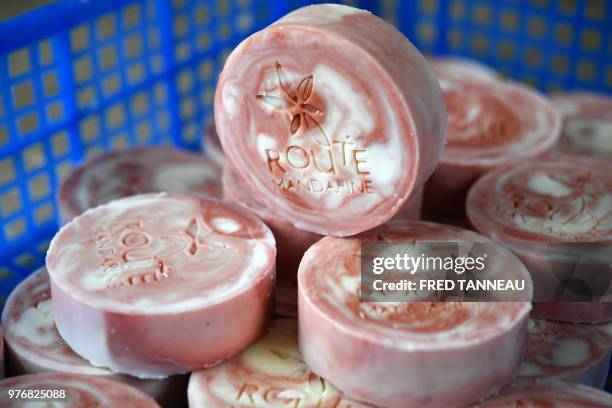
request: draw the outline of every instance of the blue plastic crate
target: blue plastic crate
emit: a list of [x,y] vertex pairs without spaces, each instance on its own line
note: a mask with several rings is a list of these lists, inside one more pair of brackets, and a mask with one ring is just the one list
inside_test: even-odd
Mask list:
[[[241,39],[293,9],[312,1],[267,1],[245,0],[212,1],[190,0],[115,0],[81,1],[71,0],[50,4],[0,24],[0,306],[14,285],[42,263],[48,243],[57,228],[54,194],[58,185],[76,164],[103,151],[135,145],[170,144],[198,150],[201,124],[211,117],[216,77],[225,57]],[[345,3],[371,10],[397,26],[426,54],[458,54],[478,59],[510,76],[530,83],[545,91],[580,88],[612,93],[612,3],[601,0],[587,1],[544,0],[514,1],[421,0],[417,1],[383,0],[345,1]]]

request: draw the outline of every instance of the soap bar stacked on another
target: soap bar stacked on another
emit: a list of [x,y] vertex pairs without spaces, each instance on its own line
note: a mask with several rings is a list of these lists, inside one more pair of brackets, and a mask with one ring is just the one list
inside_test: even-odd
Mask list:
[[279,218],[299,229],[323,235],[346,236],[374,228],[393,217],[422,186],[436,166],[446,140],[445,109],[440,88],[427,61],[402,34],[389,24],[368,12],[341,5],[319,5],[298,9],[246,39],[230,54],[220,75],[215,100],[215,122],[224,151],[232,168],[256,201],[265,205]]
[[[476,402],[494,393],[510,381],[521,362],[530,303],[497,300],[485,302],[436,302],[374,303],[361,301],[360,274],[361,244],[365,242],[402,243],[420,241],[453,241],[469,243],[487,241],[480,234],[454,227],[422,222],[391,223],[376,230],[351,238],[326,237],[309,249],[300,265],[298,276],[298,306],[301,350],[306,364],[317,374],[327,379],[347,395],[357,400],[386,407],[459,407]],[[531,282],[527,271],[516,256],[500,246],[487,253],[495,262],[487,272],[493,279],[517,279],[528,282],[525,288],[527,298],[531,299]]]
[[[532,160],[551,151],[559,137],[560,119],[552,103],[541,94],[522,85],[481,74],[482,67],[471,75],[457,75],[457,62],[451,64],[433,60],[433,67],[442,88],[448,114],[448,143],[438,166],[426,185],[424,202],[428,211],[445,215],[462,216],[465,208],[465,198],[469,188],[480,176],[498,167],[512,164],[520,160]],[[473,70],[469,65],[465,69]]]
[[[470,221],[478,231],[497,242],[508,244],[527,266],[533,278],[535,291],[535,302],[534,312],[537,317],[555,320],[592,323],[612,321],[612,303],[606,300],[610,298],[612,281],[609,267],[612,255],[609,250],[612,239],[612,163],[602,160],[577,156],[558,156],[545,160],[525,162],[488,173],[473,185],[467,197],[467,214]],[[553,294],[573,291],[584,296],[583,300],[576,298],[553,302]],[[571,285],[572,281],[584,286],[582,290]],[[602,297],[602,301],[592,301],[589,296]]]
[[242,350],[264,333],[271,311],[276,249],[272,233],[260,220],[236,207],[213,200],[197,198],[176,193],[157,193],[140,195],[119,199],[87,211],[63,227],[51,242],[46,261],[51,287],[53,310],[58,331],[70,347],[93,364],[141,378],[159,378],[217,364]]

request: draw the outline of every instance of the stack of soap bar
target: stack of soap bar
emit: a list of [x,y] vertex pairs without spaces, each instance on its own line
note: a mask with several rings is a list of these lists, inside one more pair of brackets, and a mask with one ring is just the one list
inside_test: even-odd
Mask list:
[[222,194],[221,179],[221,167],[200,154],[196,154],[167,147],[139,147],[123,151],[115,151],[104,154],[91,161],[87,162],[75,170],[60,187],[58,201],[61,220],[65,223],[86,210],[119,198],[143,193],[164,192],[177,192],[202,197],[220,198]]
[[[467,216],[477,230],[497,242],[509,244],[530,271],[534,284],[534,316],[542,318],[578,322],[602,322],[612,320],[612,302],[573,302],[561,301],[553,303],[552,295],[566,291],[572,286],[564,286],[568,279],[581,278],[593,295],[602,290],[607,291],[598,295],[610,295],[609,245],[612,241],[612,227],[610,213],[612,206],[612,163],[591,158],[564,156],[559,156],[552,159],[524,162],[512,167],[498,169],[485,175],[474,184],[467,197]],[[596,250],[600,247],[597,257],[608,256],[607,262],[599,262],[591,256],[579,260],[580,251]],[[588,275],[578,276],[577,268]],[[584,268],[588,261],[591,266]]]
[[37,374],[49,372],[61,372],[106,377],[134,386],[152,397],[163,406],[172,406],[185,400],[187,380],[186,376],[175,376],[157,380],[144,380],[116,373],[104,368],[95,367],[73,352],[62,339],[56,329],[51,302],[51,295],[48,274],[44,267],[35,272],[17,286],[8,298],[2,313],[2,323],[5,333],[10,375]]
[[602,325],[563,323],[532,318],[529,322],[525,354],[525,359],[517,375],[516,381],[540,382],[559,380],[577,383],[603,389],[607,381],[612,345],[611,324]]
[[267,335],[235,358],[216,367],[193,373],[190,379],[188,391],[189,407],[194,408],[258,407],[262,408],[285,407],[316,408],[328,407],[347,408],[364,408],[368,406],[347,399],[330,383],[312,373],[302,359],[297,342],[297,324],[294,319],[273,320]]
[[507,81],[494,80],[490,78],[482,79],[480,75],[458,77],[452,68],[448,73],[446,67],[438,66],[436,73],[443,91],[448,115],[448,142],[441,160],[434,173],[427,183],[425,193],[425,205],[429,211],[445,214],[458,215],[463,213],[467,191],[473,182],[486,172],[501,166],[509,165],[523,159],[529,160],[551,151],[558,138],[560,129],[560,119],[552,103],[543,96],[525,86]]
[[[92,376],[62,373],[46,373],[48,374],[28,375],[13,377],[0,381],[0,399],[2,407],[60,406],[66,408],[100,407],[109,408],[113,407],[132,408],[159,408],[159,406],[153,399],[137,389],[122,383],[98,376]],[[40,398],[20,398],[15,396],[24,392],[28,395],[28,391]],[[50,395],[49,397],[40,397]]]
[[516,385],[507,387],[500,395],[477,405],[471,408],[515,408],[519,407],[574,408],[608,408],[612,406],[612,395],[590,387],[562,382],[556,382],[530,385],[526,384]]
[[[326,237],[310,248],[305,255],[298,272],[298,298],[300,347],[307,365],[317,374],[328,380],[353,399],[390,408],[417,407],[455,407],[473,403],[495,392],[511,379],[521,363],[530,307],[529,302],[421,302],[373,303],[360,301],[361,242],[397,242],[436,241],[479,242],[487,240],[480,234],[450,226],[421,222],[407,223],[391,223],[373,231],[354,238]],[[487,256],[496,261],[486,270],[490,279],[519,279],[528,282],[525,289],[531,294],[529,273],[515,255],[502,247],[492,247]]]
[[606,95],[585,93],[559,94],[551,99],[561,115],[563,123],[558,149],[561,153],[600,157],[604,159],[612,160],[612,97]]
[[142,378],[160,378],[214,365],[241,351],[265,332],[271,311],[276,248],[273,235],[263,222],[238,207],[208,199],[197,199],[177,192],[139,195],[117,200],[87,211],[63,227],[51,242],[46,261],[50,279],[55,321],[60,335],[73,350],[93,364]]
[[246,39],[229,55],[219,79],[215,100],[215,119],[222,145],[230,163],[256,201],[264,204],[280,218],[301,229],[324,235],[347,236],[371,229],[390,219],[424,183],[436,166],[446,139],[444,102],[436,79],[427,61],[409,41],[394,27],[368,12],[345,6],[326,4],[298,9]]

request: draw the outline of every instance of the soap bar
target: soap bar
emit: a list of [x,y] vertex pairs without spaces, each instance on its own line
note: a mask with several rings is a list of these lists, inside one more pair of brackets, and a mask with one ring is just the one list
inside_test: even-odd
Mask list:
[[126,150],[106,153],[78,167],[60,186],[58,197],[58,206],[62,223],[66,223],[86,210],[119,198],[143,193],[166,192],[177,192],[202,197],[220,198],[222,194],[221,181],[221,168],[215,163],[200,154],[196,154],[167,147],[139,147]]
[[[57,401],[52,405],[67,408],[95,407],[106,408],[118,407],[127,408],[159,408],[159,406],[153,399],[137,389],[122,383],[98,376],[92,376],[62,373],[46,373],[48,374],[28,375],[13,377],[0,381],[0,399],[2,407],[18,407],[47,406],[46,401]],[[42,404],[37,404],[34,399],[23,399],[14,397],[19,393],[29,391],[41,395],[52,395],[48,398],[39,398]],[[13,398],[10,397],[13,392]]]
[[569,94],[559,94],[552,98],[553,103],[561,115],[563,124],[558,149],[561,153],[600,157],[612,161],[612,97],[600,94],[582,93],[571,93]]
[[470,185],[483,174],[500,166],[509,165],[521,160],[532,160],[551,151],[558,139],[560,130],[560,118],[551,102],[537,92],[522,85],[506,81],[483,81],[478,78],[464,77],[463,80],[438,69],[438,78],[443,91],[448,115],[448,142],[439,165],[426,185],[424,204],[431,211],[449,215],[462,215],[465,207],[465,198]]
[[[470,190],[467,199],[467,215],[472,225],[480,232],[497,242],[508,244],[528,268],[534,282],[534,316],[547,319],[580,322],[602,322],[612,320],[612,302],[552,302],[552,295],[561,289],[560,284],[576,276],[577,256],[558,256],[557,253],[580,251],[595,243],[604,249],[599,256],[610,252],[606,249],[612,241],[612,220],[610,214],[612,202],[612,163],[591,158],[558,156],[545,160],[531,161],[493,171],[477,181]],[[591,279],[597,267],[602,278],[610,275],[609,267],[604,263],[592,262]],[[593,291],[609,289],[609,282],[586,282]],[[564,248],[559,247],[560,243],[568,243]]]
[[279,217],[299,228],[323,235],[347,236],[371,229],[390,219],[425,181],[436,166],[446,139],[444,102],[438,84],[429,64],[413,45],[394,27],[368,12],[346,6],[325,4],[300,8],[246,39],[230,54],[220,75],[215,96],[215,120],[223,148],[231,164],[256,200],[266,205]]
[[266,336],[234,358],[214,368],[202,370],[191,375],[188,390],[189,408],[255,407],[264,408],[272,407],[329,408],[364,408],[368,406],[347,399],[330,383],[312,373],[302,359],[297,342],[297,322],[292,319],[273,320]]
[[242,350],[264,333],[271,312],[276,248],[273,235],[263,222],[238,207],[210,199],[197,199],[177,192],[139,195],[120,199],[87,211],[63,227],[51,242],[46,260],[50,279],[55,321],[60,335],[73,350],[94,365],[142,378],[159,378],[217,364]]
[[297,275],[297,269],[304,253],[310,246],[322,238],[322,236],[314,233],[296,228],[290,223],[281,218],[272,210],[266,206],[257,202],[255,198],[247,191],[244,181],[238,178],[233,170],[229,166],[225,166],[223,173],[223,188],[225,200],[245,208],[250,211],[266,223],[273,233],[277,244],[277,276],[295,280]]
[[131,385],[148,394],[163,406],[171,406],[184,400],[187,382],[186,376],[174,376],[158,380],[143,380],[133,377],[116,373],[104,368],[94,367],[70,349],[60,336],[55,325],[51,301],[51,293],[48,274],[45,268],[40,268],[23,281],[12,291],[5,304],[2,315],[2,325],[6,334],[5,338],[9,359],[9,372],[11,376],[52,372],[62,372],[105,377]]
[[429,58],[430,63],[436,76],[449,77],[454,79],[461,80],[468,78],[472,80],[491,81],[502,80],[495,70],[488,66],[480,62],[468,58],[453,56],[441,57]]
[[603,389],[607,381],[612,345],[610,324],[603,325],[564,323],[530,318],[528,326],[528,331],[525,352],[525,358],[515,380],[535,383],[556,380],[572,382]]
[[528,385],[523,384],[519,385],[514,385],[506,387],[500,395],[475,406],[472,408],[509,408],[524,407],[569,408],[608,408],[612,406],[612,394],[595,389],[590,387],[557,381],[558,382]]
[[[308,249],[300,266],[298,276],[298,300],[300,347],[306,363],[315,373],[328,380],[352,399],[391,408],[416,407],[457,407],[472,403],[495,392],[511,379],[521,362],[530,302],[360,302],[361,242],[389,242],[408,243],[424,241],[480,242],[488,240],[480,234],[454,227],[424,222],[388,223],[372,232],[351,238],[326,237]],[[504,248],[492,246],[487,254],[494,261],[486,273],[492,278],[521,279],[531,285],[528,272],[514,255]]]
[[226,159],[219,138],[218,134],[215,127],[214,121],[205,126],[202,135],[202,144],[205,155],[215,162],[219,167],[224,167],[226,163]]

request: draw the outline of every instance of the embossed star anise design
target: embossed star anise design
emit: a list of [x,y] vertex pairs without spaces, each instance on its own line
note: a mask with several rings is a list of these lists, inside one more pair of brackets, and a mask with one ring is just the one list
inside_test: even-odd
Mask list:
[[330,146],[330,141],[317,118],[323,113],[320,108],[308,102],[312,95],[314,83],[314,78],[312,74],[301,79],[296,86],[290,81],[281,64],[276,60],[275,65],[277,80],[282,93],[282,97],[265,94],[257,94],[256,98],[268,104],[278,111],[282,111],[288,113],[290,117],[290,125],[289,130],[292,135],[297,133],[300,129],[307,130],[313,130],[312,134],[316,142],[326,146]]

